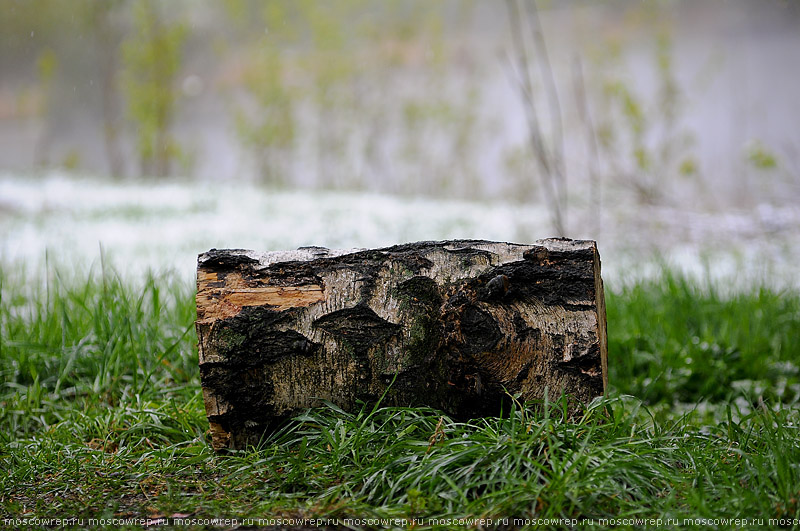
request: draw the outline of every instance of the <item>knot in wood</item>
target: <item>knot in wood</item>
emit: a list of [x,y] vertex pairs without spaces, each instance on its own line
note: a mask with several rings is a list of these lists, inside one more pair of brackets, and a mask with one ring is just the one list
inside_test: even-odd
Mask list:
[[485,290],[486,290],[484,298],[486,300],[498,299],[503,297],[508,291],[510,287],[510,280],[506,275],[502,274],[494,277],[487,283]]

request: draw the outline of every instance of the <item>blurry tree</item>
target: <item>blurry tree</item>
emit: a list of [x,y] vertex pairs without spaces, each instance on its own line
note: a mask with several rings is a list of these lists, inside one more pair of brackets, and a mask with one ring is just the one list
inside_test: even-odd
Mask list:
[[465,0],[449,5],[418,1],[409,12],[403,12],[402,7],[409,7],[410,1],[397,7],[400,13],[391,18],[403,21],[390,36],[406,52],[406,57],[400,56],[396,68],[415,81],[415,87],[399,104],[402,114],[401,128],[405,133],[400,144],[400,157],[405,163],[406,192],[440,196],[487,197],[482,188],[477,154],[482,153],[480,140],[491,135],[490,117],[481,114],[484,83],[478,61],[461,46],[457,39],[450,39],[445,26],[451,25],[455,34],[468,26],[474,13],[474,4]]
[[42,95],[41,98],[40,113],[43,124],[43,130],[39,137],[34,150],[34,157],[36,165],[43,167],[48,165],[48,152],[50,135],[48,123],[54,96],[54,90],[53,88],[56,71],[58,67],[58,59],[55,52],[50,48],[45,48],[39,55],[37,62],[37,68],[39,76],[39,83]]
[[433,3],[423,0],[388,1],[350,0],[277,0],[267,3],[248,0],[228,0],[226,4],[231,20],[241,29],[240,34],[255,35],[244,47],[243,98],[239,99],[235,111],[238,137],[256,162],[261,178],[269,184],[284,184],[297,173],[299,163],[307,173],[316,174],[317,186],[340,188],[366,187],[385,190],[442,194],[446,186],[464,193],[477,193],[477,176],[473,156],[481,126],[478,115],[480,92],[468,60],[462,60],[468,73],[447,87],[444,80],[452,77],[453,50],[447,49],[444,28],[447,6],[459,8],[448,19],[454,25],[465,24],[471,13],[471,2]]
[[573,59],[572,78],[574,97],[577,108],[578,117],[583,130],[583,134],[586,144],[586,162],[589,181],[589,201],[590,205],[587,211],[589,221],[588,225],[593,227],[593,237],[598,238],[602,228],[603,196],[601,185],[599,144],[593,114],[590,110],[583,70],[583,63],[580,56],[576,55]]
[[184,24],[167,22],[152,0],[138,0],[134,7],[134,31],[132,36],[123,43],[123,58],[125,67],[124,86],[127,99],[128,116],[136,127],[137,149],[142,175],[165,176],[171,172],[171,162],[185,156],[177,142],[170,133],[171,124],[174,117],[179,92],[175,82],[181,63],[183,45],[187,32]]
[[598,136],[602,152],[611,167],[611,172],[621,185],[632,190],[639,202],[653,204],[664,200],[665,187],[671,179],[693,177],[699,169],[691,150],[694,140],[691,134],[680,126],[680,121],[686,108],[684,96],[675,78],[672,60],[673,55],[671,34],[665,23],[661,21],[661,29],[656,37],[654,51],[657,85],[655,97],[651,99],[639,93],[622,77],[613,75],[614,70],[608,62],[620,61],[620,53],[608,53],[606,64],[600,66],[602,90],[605,111],[598,126]]
[[347,156],[348,143],[352,138],[352,128],[354,124],[354,86],[358,63],[356,54],[359,50],[353,48],[354,29],[358,28],[359,15],[363,16],[365,4],[364,0],[339,0],[327,2],[318,2],[314,0],[297,0],[296,5],[299,10],[299,16],[310,33],[312,53],[304,54],[304,75],[311,77],[310,96],[316,110],[318,126],[316,132],[317,176],[322,185],[340,187],[354,184],[354,171]]
[[[40,126],[37,136],[33,144],[33,166],[46,167],[50,161],[51,129],[53,125],[53,115],[57,110],[58,81],[63,71],[63,21],[69,12],[69,6],[67,0],[30,0],[23,2],[3,2],[0,8],[0,62],[3,88],[12,90],[16,96],[14,106],[18,116],[35,117]],[[16,75],[10,76],[13,71]]]
[[[40,167],[50,165],[59,160],[51,151],[56,146],[50,130],[66,123],[77,106],[86,106],[83,111],[102,101],[104,120],[107,115],[109,86],[116,94],[116,83],[95,83],[99,68],[102,79],[113,78],[118,68],[117,61],[107,58],[116,58],[125,14],[112,22],[105,16],[122,9],[117,9],[126,4],[127,0],[27,0],[4,2],[0,19],[0,61],[5,89],[10,88],[17,96],[17,112],[23,116],[36,115],[42,125],[42,130],[33,146],[34,164]],[[58,147],[62,152],[61,166],[76,170],[82,162],[81,149],[75,145],[67,147],[62,141]],[[87,48],[83,36],[98,36],[96,47]],[[85,139],[74,137],[69,140],[79,145]],[[101,84],[104,92],[102,100],[96,91]],[[113,99],[117,106],[119,98],[117,94]],[[112,164],[112,170],[120,164]]]
[[115,16],[119,13],[126,4],[126,0],[93,0],[91,4],[89,23],[94,35],[98,53],[100,57],[99,66],[101,79],[103,134],[105,153],[110,175],[117,177],[122,176],[124,171],[124,162],[119,144],[120,126],[120,99],[118,78],[119,62],[119,49],[122,38],[122,30],[115,20]]
[[[565,236],[567,232],[567,179],[564,155],[564,134],[562,122],[562,107],[535,1],[521,2],[524,12],[517,0],[507,0],[506,5],[510,24],[513,56],[512,60],[516,69],[516,81],[521,94],[528,127],[530,147],[542,182],[545,204],[549,211],[552,225],[558,236]],[[539,68],[541,83],[544,89],[541,99],[545,100],[548,114],[549,131],[545,130],[540,114],[534,66]]]
[[3,65],[4,69],[18,61],[31,65],[35,64],[37,56],[46,48],[55,48],[56,42],[61,35],[65,21],[70,11],[70,2],[66,0],[36,0],[14,1],[4,0],[0,5],[0,61]]
[[[289,85],[285,47],[296,41],[295,24],[287,24],[287,19],[290,15],[290,2],[276,1],[262,4],[258,19],[263,22],[264,30],[257,33],[259,36],[255,45],[250,47],[243,75],[243,84],[248,100],[236,109],[236,131],[242,143],[254,156],[258,172],[265,183],[279,186],[285,184],[290,168],[294,146],[296,127],[296,108],[299,98],[299,87]],[[250,24],[248,5],[239,1],[228,1],[229,14],[240,24]]]

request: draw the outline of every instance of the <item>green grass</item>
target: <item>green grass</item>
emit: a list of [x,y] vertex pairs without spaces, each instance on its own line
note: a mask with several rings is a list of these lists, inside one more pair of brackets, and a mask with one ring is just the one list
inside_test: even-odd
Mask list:
[[[242,525],[249,518],[416,518],[418,526],[456,527],[458,518],[514,519],[549,518],[632,518],[679,519],[669,527],[682,527],[682,518],[757,518],[770,528],[769,518],[800,519],[800,294],[756,287],[721,296],[719,286],[669,274],[607,293],[611,394],[588,405],[582,416],[567,418],[562,401],[537,406],[517,404],[506,418],[488,418],[460,424],[430,409],[366,407],[348,414],[329,404],[313,409],[270,436],[262,448],[217,456],[210,449],[196,363],[193,285],[169,275],[151,275],[138,281],[123,280],[107,266],[81,276],[63,276],[53,267],[35,283],[18,266],[5,266],[0,274],[0,507],[0,527],[19,526],[2,518],[83,518],[82,527],[92,527],[89,518],[146,518],[150,517],[237,518]],[[626,519],[619,528],[641,527]]]

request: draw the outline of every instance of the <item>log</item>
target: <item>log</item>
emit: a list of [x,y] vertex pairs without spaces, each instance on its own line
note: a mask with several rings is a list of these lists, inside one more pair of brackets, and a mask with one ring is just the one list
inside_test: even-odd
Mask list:
[[254,444],[283,421],[327,400],[350,412],[383,398],[382,405],[432,406],[459,420],[499,414],[513,394],[525,402],[568,393],[578,404],[603,394],[607,384],[606,318],[599,255],[594,241],[547,239],[528,245],[471,240],[414,243],[373,250],[332,250],[312,246],[292,251],[259,253],[245,250],[212,250],[199,256],[197,283],[197,329],[201,381],[214,449],[239,449]]

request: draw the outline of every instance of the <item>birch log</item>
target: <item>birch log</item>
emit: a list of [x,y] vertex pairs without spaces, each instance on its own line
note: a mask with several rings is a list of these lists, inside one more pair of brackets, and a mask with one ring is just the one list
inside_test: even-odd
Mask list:
[[607,383],[606,319],[599,256],[594,242],[548,238],[530,245],[477,241],[421,242],[374,250],[330,250],[311,246],[294,251],[261,253],[243,250],[212,250],[199,256],[197,284],[197,327],[201,381],[214,449],[241,448],[258,442],[263,434],[285,419],[327,400],[350,412],[385,395],[383,405],[431,406],[460,419],[499,414],[509,393],[530,401],[567,393],[578,403],[603,394]]

